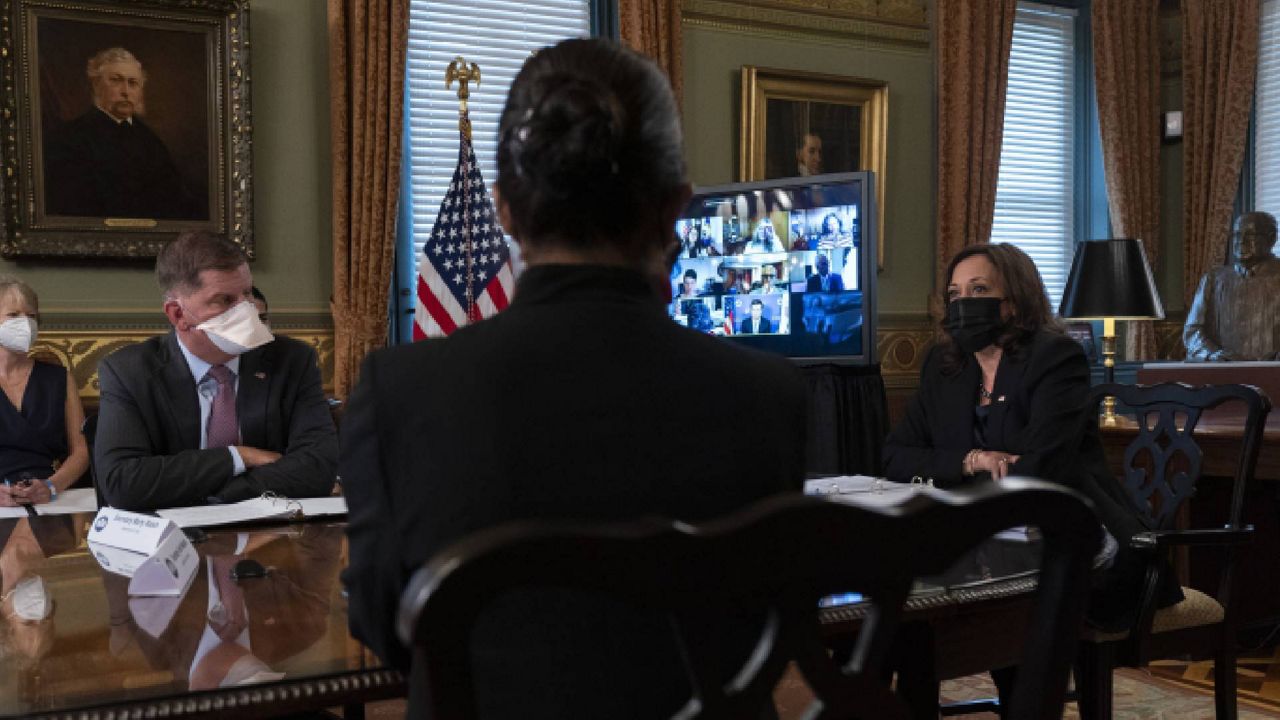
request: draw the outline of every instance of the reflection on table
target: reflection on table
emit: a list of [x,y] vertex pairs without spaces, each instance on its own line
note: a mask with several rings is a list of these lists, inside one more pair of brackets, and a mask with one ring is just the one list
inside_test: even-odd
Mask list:
[[[896,640],[895,662],[899,669],[909,664],[922,686],[934,688],[908,701],[919,716],[936,716],[937,682],[1017,664],[1034,604],[1042,547],[1035,530],[1013,529],[986,541],[961,557],[942,576],[918,578],[906,605]],[[856,634],[871,608],[866,602],[853,602],[820,609],[820,617],[824,632],[836,647],[845,644],[842,639]],[[883,503],[874,493],[831,495],[832,501]],[[897,486],[895,494],[902,495],[902,486]],[[883,494],[894,495],[893,489]]]
[[[180,597],[130,597],[127,578],[102,569],[86,549],[84,539],[89,515],[0,520],[0,582],[6,590],[38,584],[44,591],[21,591],[11,594],[28,608],[41,608],[38,595],[48,598],[46,617],[31,609],[15,614],[8,600],[0,633],[0,718],[113,703],[170,699],[195,691],[331,677],[378,667],[376,660],[347,635],[347,605],[337,579],[346,554],[342,523],[316,523],[208,532],[209,540],[196,545],[202,564],[188,590]],[[242,560],[255,560],[268,571],[264,577],[232,581],[229,570]],[[346,699],[334,697],[326,704],[339,705]]]
[[[1002,536],[990,539],[962,557],[944,575],[918,579],[907,602],[906,620],[920,621],[943,615],[975,611],[985,602],[1010,600],[1029,601],[1035,589],[1042,547],[1034,535],[1019,537],[1020,531],[1013,531]],[[823,625],[832,633],[853,629],[866,615],[869,606],[858,601],[821,609]]]

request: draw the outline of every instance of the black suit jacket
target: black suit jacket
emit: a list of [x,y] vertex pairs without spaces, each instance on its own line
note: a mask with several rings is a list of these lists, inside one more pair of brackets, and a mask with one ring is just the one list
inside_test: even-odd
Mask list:
[[[760,319],[759,329],[758,333],[772,333],[772,327],[768,318],[762,316]],[[752,320],[749,316],[742,321],[740,328],[740,333],[752,333]]]
[[165,145],[140,117],[134,117],[131,123],[120,124],[95,107],[55,131],[46,146],[45,163],[46,210],[50,214],[79,216],[172,219],[208,219],[207,198],[189,192]]
[[212,496],[231,503],[271,491],[286,497],[328,496],[334,482],[337,450],[336,431],[323,393],[315,351],[299,341],[278,335],[274,341],[241,356],[236,404],[243,445],[281,452],[281,459],[233,477],[234,463],[227,448],[201,449],[199,392],[174,332],[120,349],[98,364],[101,397],[94,449],[95,475],[108,502],[115,507],[140,510],[203,504]]
[[[411,573],[448,544],[480,529],[527,518],[623,519],[654,514],[693,521],[707,519],[780,491],[801,489],[804,467],[805,398],[798,372],[785,361],[689,330],[671,321],[647,282],[636,272],[595,267],[536,266],[525,271],[509,309],[443,339],[375,352],[366,359],[343,420],[341,473],[349,505],[350,565],[343,577],[349,592],[351,631],[386,661],[407,669],[410,657],[394,633],[399,596]],[[671,714],[688,697],[673,636],[665,620],[613,604],[545,592],[516,598],[485,616],[473,642],[482,715],[493,717],[654,717]],[[773,451],[743,454],[743,444]]]
[[[830,278],[829,287],[825,292],[834,292],[844,290],[843,277],[835,273],[830,273],[828,277]],[[809,277],[806,284],[806,292],[822,292],[822,276],[815,274]]]
[[[1108,625],[1133,609],[1142,575],[1139,560],[1127,553],[1128,540],[1136,533],[1147,530],[1119,482],[1111,475],[1099,437],[1095,414],[1083,406],[1090,388],[1089,369],[1081,345],[1065,335],[1041,330],[1016,357],[1005,352],[998,367],[988,417],[986,435],[988,448],[1018,455],[1019,459],[1009,470],[1010,474],[1040,478],[1069,486],[1091,499],[1102,523],[1120,543],[1121,550],[1103,596],[1095,597],[1090,616]],[[990,479],[985,473],[975,479],[964,477],[962,467],[965,456],[974,446],[974,409],[977,404],[981,370],[972,356],[958,372],[947,376],[942,369],[942,348],[934,347],[924,363],[919,390],[908,406],[905,416],[892,431],[885,445],[885,471],[892,480],[907,481],[914,476],[931,477],[942,487]],[[1166,589],[1166,603],[1180,598],[1176,585]]]

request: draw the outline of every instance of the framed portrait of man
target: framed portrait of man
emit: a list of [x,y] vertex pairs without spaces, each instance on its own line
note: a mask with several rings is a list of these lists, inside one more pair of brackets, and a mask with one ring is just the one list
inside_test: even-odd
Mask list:
[[127,3],[105,3],[82,0],[12,0],[10,21],[0,25],[0,49],[14,62],[0,63],[4,107],[15,110],[0,117],[8,141],[0,145],[6,172],[0,192],[0,253],[7,257],[91,257],[149,258],[181,231],[196,229],[225,235],[253,257],[251,140],[247,0],[137,0]]
[[883,226],[888,114],[888,85],[885,81],[743,65],[741,84],[741,126],[739,165],[739,181],[753,181],[865,170],[874,171],[877,176],[876,190],[880,221],[878,257],[883,258],[884,230]]

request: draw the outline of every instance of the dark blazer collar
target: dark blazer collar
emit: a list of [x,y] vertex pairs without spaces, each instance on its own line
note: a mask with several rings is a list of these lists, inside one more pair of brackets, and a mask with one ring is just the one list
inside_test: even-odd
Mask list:
[[275,341],[242,355],[237,390],[237,415],[240,426],[242,443],[249,446],[263,448],[268,446],[266,425],[270,384],[272,380],[272,355],[269,351]]
[[1011,404],[1017,401],[1015,396],[1022,385],[1026,365],[1024,357],[1016,356],[1006,351],[1001,356],[993,389],[987,424],[987,439],[999,446],[995,449],[1008,450],[1005,435],[1005,424]]
[[201,420],[197,387],[176,336],[176,331],[171,330],[161,344],[160,363],[157,386],[167,401],[166,405],[171,413],[170,422],[179,429],[179,435],[184,447],[199,448]]
[[982,374],[975,360],[968,357],[966,362],[955,372],[951,374],[941,373],[937,394],[938,411],[941,418],[955,419],[955,424],[945,440],[941,441],[938,445],[961,449],[971,448],[973,444],[974,407],[977,400],[977,388]]
[[524,271],[518,281],[512,304],[528,305],[547,302],[574,301],[602,302],[615,301],[649,301],[657,311],[661,311],[662,305],[652,286],[639,271],[627,268],[596,265],[562,265],[549,264],[530,266]]

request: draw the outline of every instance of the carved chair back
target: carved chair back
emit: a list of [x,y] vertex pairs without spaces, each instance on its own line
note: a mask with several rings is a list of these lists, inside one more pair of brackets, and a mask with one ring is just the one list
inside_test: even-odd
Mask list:
[[[475,712],[468,639],[478,614],[494,598],[514,588],[555,587],[605,595],[669,618],[680,648],[693,696],[676,718],[748,718],[771,708],[773,687],[792,661],[817,697],[806,718],[906,718],[906,705],[886,687],[886,664],[914,578],[942,573],[968,550],[1004,528],[1027,525],[1040,527],[1045,541],[1039,586],[1012,707],[1014,718],[1061,718],[1067,675],[1085,599],[1089,561],[1099,542],[1097,522],[1086,500],[1061,486],[1010,478],[1006,486],[947,493],[922,492],[894,507],[869,508],[798,495],[780,495],[759,502],[732,516],[697,526],[657,519],[610,524],[523,522],[479,532],[444,550],[416,572],[402,597],[398,627],[401,639],[414,649],[409,708],[430,709],[435,717],[472,718]],[[742,668],[727,686],[711,674],[723,667],[722,648],[708,642],[698,620],[727,609],[766,618],[752,653],[732,664]],[[844,592],[860,592],[870,607],[846,663],[833,659],[825,644],[818,611],[820,598]]]
[[1193,435],[1205,412],[1231,402],[1243,404],[1243,433],[1236,465],[1228,525],[1234,528],[1240,526],[1245,491],[1253,476],[1271,401],[1255,386],[1234,384],[1193,387],[1182,383],[1164,383],[1153,385],[1127,385],[1112,383],[1095,386],[1091,392],[1088,407],[1096,408],[1106,396],[1113,396],[1136,415],[1137,433],[1125,450],[1122,482],[1136,509],[1143,513],[1153,529],[1168,530],[1173,528],[1178,508],[1194,492],[1203,464],[1203,451]]

